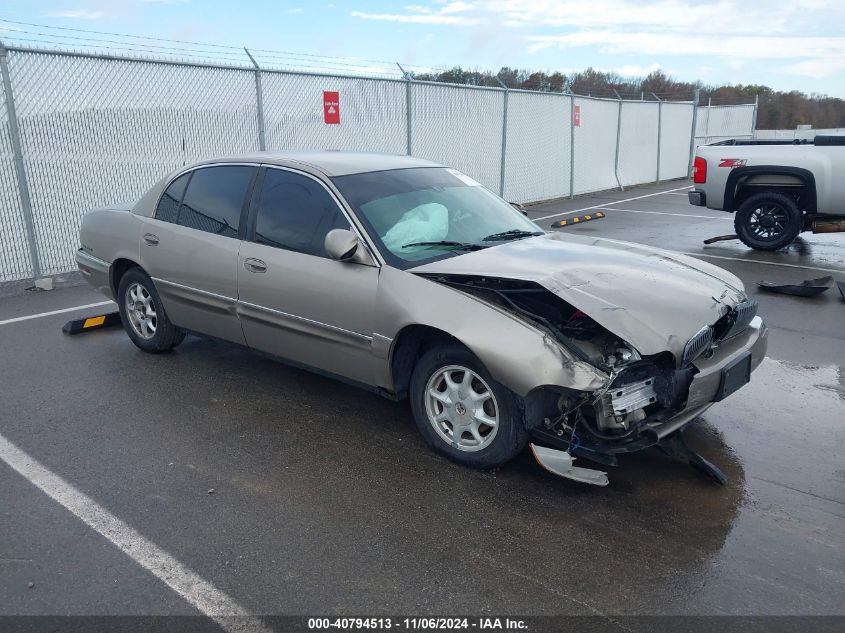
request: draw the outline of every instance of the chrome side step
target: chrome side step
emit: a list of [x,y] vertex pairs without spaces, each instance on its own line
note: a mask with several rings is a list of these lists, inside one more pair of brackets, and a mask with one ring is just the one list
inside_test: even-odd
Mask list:
[[600,486],[607,486],[609,482],[607,475],[604,471],[577,467],[573,466],[574,458],[567,452],[536,445],[532,443],[529,445],[536,460],[544,469],[556,475],[583,483]]

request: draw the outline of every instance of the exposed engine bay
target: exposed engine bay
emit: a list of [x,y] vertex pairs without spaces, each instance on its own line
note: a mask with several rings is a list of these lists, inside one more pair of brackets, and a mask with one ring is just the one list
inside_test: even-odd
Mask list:
[[[741,330],[756,314],[756,303],[750,302],[749,310],[729,312],[715,324],[704,328],[686,345],[683,358],[678,359],[670,352],[644,357],[631,345],[600,325],[596,321],[535,282],[487,277],[432,274],[429,278],[475,296],[525,320],[546,333],[578,359],[589,363],[608,375],[606,386],[593,393],[578,392],[561,387],[543,389],[543,394],[532,394],[526,403],[526,424],[538,443],[607,465],[615,465],[617,454],[637,451],[662,442],[656,428],[685,408],[692,380],[698,371],[692,362],[700,356],[711,354],[718,341]],[[684,451],[674,446],[673,455]]]

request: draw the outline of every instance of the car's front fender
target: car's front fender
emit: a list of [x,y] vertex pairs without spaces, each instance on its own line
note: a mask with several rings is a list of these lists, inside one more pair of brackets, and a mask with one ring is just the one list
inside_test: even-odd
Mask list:
[[[547,385],[556,385],[579,391],[593,391],[606,385],[607,375],[591,365],[577,358],[549,335],[510,314],[475,297],[415,274],[385,266],[381,270],[377,302],[375,334],[395,342],[400,331],[409,325],[424,325],[447,333],[462,343],[476,355],[495,379],[518,395],[524,397],[535,388]],[[389,356],[377,377],[378,385],[392,392],[394,388]]]

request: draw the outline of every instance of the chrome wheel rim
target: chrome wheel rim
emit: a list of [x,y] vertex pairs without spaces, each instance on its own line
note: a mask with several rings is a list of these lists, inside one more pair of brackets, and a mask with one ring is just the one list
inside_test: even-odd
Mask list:
[[427,382],[425,390],[425,404],[428,420],[440,438],[460,451],[471,452],[482,450],[491,444],[497,434],[499,426],[499,409],[495,396],[487,383],[475,372],[465,367],[457,365],[451,365],[442,368],[433,373]]
[[146,340],[153,338],[157,330],[157,315],[152,296],[144,286],[138,283],[133,283],[128,287],[125,297],[125,305],[128,318],[135,333],[140,337]]
[[764,204],[752,211],[748,220],[749,228],[756,238],[765,241],[773,241],[784,235],[789,220],[786,210],[778,205],[772,204]]

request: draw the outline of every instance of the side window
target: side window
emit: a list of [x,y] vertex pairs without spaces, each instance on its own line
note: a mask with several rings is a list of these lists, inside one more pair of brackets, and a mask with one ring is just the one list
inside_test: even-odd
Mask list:
[[256,217],[255,242],[311,255],[325,256],[324,243],[325,235],[334,228],[350,228],[349,223],[325,187],[311,178],[284,170],[268,168],[265,175]]
[[195,170],[185,193],[178,215],[178,224],[183,226],[229,237],[237,237],[241,213],[245,196],[256,168],[249,166],[213,166]]
[[162,195],[157,206],[155,214],[155,218],[162,221],[173,223],[177,222],[179,206],[185,191],[186,186],[191,174],[187,173],[180,176],[173,181],[167,188]]

